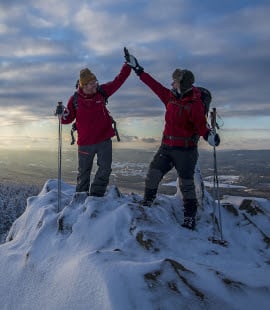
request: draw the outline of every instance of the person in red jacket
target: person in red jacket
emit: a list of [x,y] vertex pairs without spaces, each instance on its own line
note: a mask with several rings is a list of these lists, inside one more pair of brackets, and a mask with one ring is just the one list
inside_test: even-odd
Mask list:
[[[78,137],[78,171],[76,192],[87,192],[92,196],[96,196],[101,197],[105,194],[111,172],[112,158],[112,143],[111,139],[116,133],[112,126],[112,120],[106,107],[104,95],[105,92],[107,98],[114,94],[123,84],[130,74],[131,70],[130,66],[124,64],[119,75],[116,76],[114,80],[99,86],[96,76],[87,68],[80,70],[79,87],[77,91],[77,107],[74,107],[73,100],[74,94],[69,100],[61,120],[62,124],[68,124],[72,122],[76,119],[76,125]],[[97,155],[97,164],[98,168],[93,181],[90,187],[90,177],[95,155]],[[98,90],[102,87],[102,93]]]
[[197,208],[197,201],[194,180],[194,175],[195,167],[198,157],[197,143],[201,135],[213,146],[219,145],[220,141],[219,135],[209,129],[204,112],[203,104],[200,98],[200,92],[197,88],[193,86],[194,80],[194,74],[189,70],[176,69],[172,75],[172,89],[166,88],[157,81],[149,74],[144,72],[144,68],[140,66],[137,60],[134,56],[129,54],[128,50],[124,48],[127,63],[135,72],[139,76],[140,80],[148,86],[160,99],[164,104],[166,109],[165,118],[165,126],[161,145],[150,164],[147,174],[145,182],[143,205],[147,206],[151,206],[156,196],[159,184],[165,174],[175,167],[179,180],[179,187],[182,193],[184,208],[184,221],[182,226],[189,229],[195,229]]

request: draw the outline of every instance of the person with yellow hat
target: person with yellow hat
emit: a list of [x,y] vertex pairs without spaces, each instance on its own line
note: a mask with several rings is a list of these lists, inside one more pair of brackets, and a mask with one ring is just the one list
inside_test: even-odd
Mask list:
[[[77,92],[71,96],[65,109],[61,120],[62,124],[69,124],[76,119],[76,126],[78,138],[77,142],[78,146],[78,170],[76,192],[86,192],[90,195],[100,197],[104,196],[110,178],[112,161],[112,143],[111,138],[116,134],[115,130],[112,126],[112,119],[106,106],[105,93],[107,98],[114,94],[123,84],[130,74],[131,68],[125,63],[122,67],[120,73],[116,76],[114,80],[100,85],[95,75],[89,68],[85,68],[80,71],[79,83]],[[98,169],[94,177],[93,181],[90,186],[90,177],[95,156],[97,156],[97,163]],[[76,106],[74,106],[74,98],[75,94],[77,95]]]
[[194,75],[190,70],[184,69],[176,69],[172,75],[172,89],[168,89],[157,81],[148,73],[144,72],[144,68],[140,66],[136,58],[132,55],[124,47],[125,57],[126,61],[139,77],[141,81],[147,85],[160,99],[164,103],[166,111],[165,116],[165,126],[163,132],[163,136],[161,145],[150,164],[146,177],[143,204],[145,206],[151,206],[156,196],[159,184],[162,179],[174,166],[178,175],[180,189],[183,197],[184,211],[184,221],[182,226],[189,229],[194,230],[196,222],[197,204],[198,204],[195,190],[194,173],[198,157],[197,143],[201,135],[212,146],[218,146],[220,142],[219,135],[212,131],[207,124],[203,104],[201,100],[201,92],[193,85],[195,81]]

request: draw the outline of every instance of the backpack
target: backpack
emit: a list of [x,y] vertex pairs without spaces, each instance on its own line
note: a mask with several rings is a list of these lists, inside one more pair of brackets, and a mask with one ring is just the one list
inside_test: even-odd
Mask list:
[[[106,93],[103,88],[99,85],[97,89],[97,93],[98,92],[103,96],[105,101],[105,105],[109,104],[108,103],[108,97]],[[71,131],[71,144],[72,146],[75,142],[74,133],[77,129],[76,126],[76,121],[72,124]],[[117,139],[118,143],[120,141],[120,137],[117,129],[117,125],[115,120],[114,120],[112,116],[110,116],[112,121],[112,123]],[[77,110],[78,106],[78,93],[79,92],[75,91],[73,97],[73,106],[75,111]],[[76,87],[77,89],[78,87],[78,82],[77,80]]]
[[209,112],[210,106],[210,104],[212,100],[212,96],[210,91],[207,89],[203,87],[196,87],[199,91],[200,89],[201,95],[201,99],[203,103],[204,107],[205,114],[207,117]]

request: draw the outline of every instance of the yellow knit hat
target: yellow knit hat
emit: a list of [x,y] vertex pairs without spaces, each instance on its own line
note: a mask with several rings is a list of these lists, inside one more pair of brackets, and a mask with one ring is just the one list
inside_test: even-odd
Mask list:
[[96,81],[97,79],[95,75],[87,68],[80,70],[80,77],[79,81],[80,87],[82,87],[89,83],[91,81]]

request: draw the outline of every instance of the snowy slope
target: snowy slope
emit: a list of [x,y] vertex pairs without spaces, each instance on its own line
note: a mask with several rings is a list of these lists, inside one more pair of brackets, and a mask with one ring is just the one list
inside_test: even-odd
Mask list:
[[69,309],[113,310],[143,309],[269,309],[270,301],[270,214],[270,202],[262,199],[252,199],[248,202],[244,198],[227,196],[223,201],[222,216],[223,237],[229,244],[225,247],[211,242],[207,239],[213,235],[213,221],[212,217],[213,203],[210,196],[206,196],[203,209],[199,209],[197,231],[190,231],[179,226],[183,218],[181,201],[178,196],[159,195],[153,208],[141,207],[138,202],[142,197],[135,194],[121,194],[114,186],[110,187],[106,196],[102,198],[88,197],[83,193],[74,195],[74,187],[62,182],[62,210],[57,213],[57,180],[48,180],[38,196],[29,198],[25,212],[14,223],[10,231],[6,242],[0,246],[0,301],[1,309],[11,310],[16,309],[38,310]]

